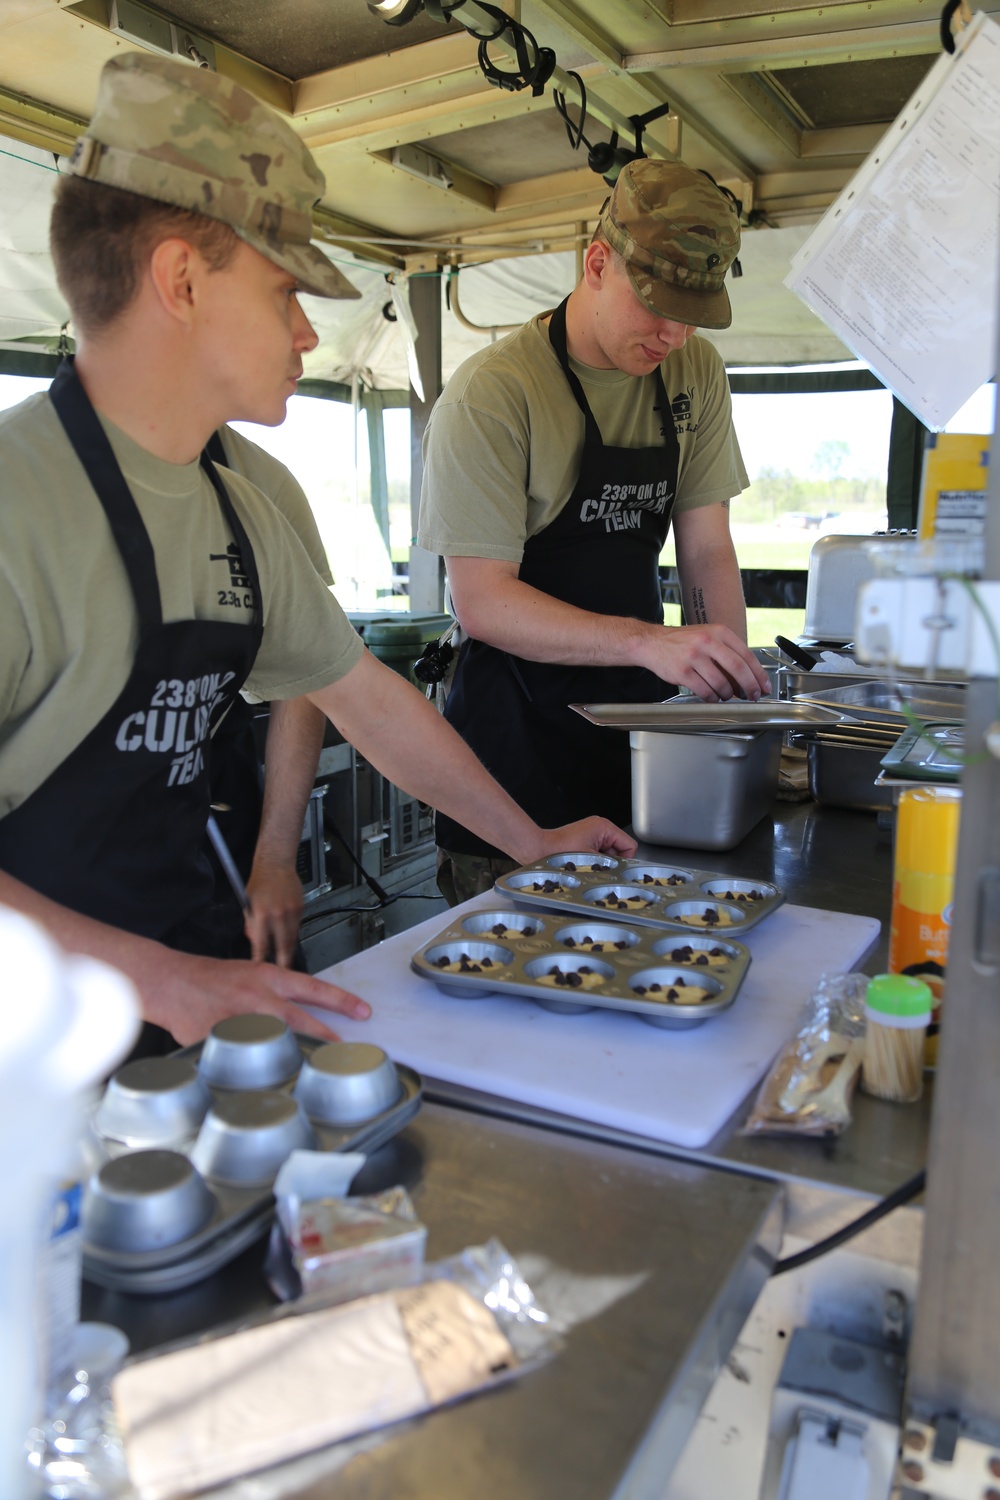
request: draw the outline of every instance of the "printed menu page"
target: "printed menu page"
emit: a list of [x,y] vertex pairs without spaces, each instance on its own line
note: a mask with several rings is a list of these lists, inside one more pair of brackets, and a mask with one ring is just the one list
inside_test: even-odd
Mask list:
[[959,39],[955,56],[942,54],[889,131],[795,256],[786,282],[928,428],[940,430],[996,369],[1000,186],[1000,27],[980,12]]

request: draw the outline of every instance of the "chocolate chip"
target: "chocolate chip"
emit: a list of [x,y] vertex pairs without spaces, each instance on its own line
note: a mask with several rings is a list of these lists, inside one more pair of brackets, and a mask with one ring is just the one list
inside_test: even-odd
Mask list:
[[707,924],[717,924],[719,921],[719,914],[717,910],[713,908],[706,908],[704,914],[704,918]]
[[613,945],[615,949],[619,950],[623,950],[627,947],[627,943],[623,940],[617,940]]
[[676,1001],[678,997],[678,991],[672,987],[666,991],[666,998],[672,1001]]
[[577,867],[572,861],[566,861],[563,866],[563,869],[568,872],[575,872]]
[[501,923],[497,923],[490,929],[493,934],[499,937],[505,936],[507,932],[507,928]]
[[566,977],[566,982],[573,987],[580,987],[584,984],[581,976],[581,972],[574,971],[569,973]]
[[709,963],[709,956],[705,953],[701,951],[694,960],[695,964],[701,966],[707,966]]
[[564,945],[570,948],[574,948],[576,945],[574,938],[572,936],[568,936],[564,941]]

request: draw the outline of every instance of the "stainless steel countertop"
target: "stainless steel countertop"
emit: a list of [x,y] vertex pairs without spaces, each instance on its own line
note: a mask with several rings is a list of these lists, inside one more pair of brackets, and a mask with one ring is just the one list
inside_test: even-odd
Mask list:
[[[428,1257],[437,1258],[496,1234],[513,1254],[586,1278],[639,1278],[621,1299],[571,1329],[557,1359],[506,1387],[386,1433],[343,1467],[287,1494],[344,1500],[390,1494],[402,1500],[464,1500],[473,1492],[488,1500],[635,1500],[659,1495],[712,1380],[767,1274],[780,1234],[781,1178],[793,1184],[823,1184],[848,1194],[882,1195],[925,1163],[929,1102],[897,1107],[857,1094],[852,1127],[835,1143],[739,1137],[749,1099],[706,1150],[692,1154],[638,1140],[609,1141],[587,1126],[537,1113],[537,1124],[514,1118],[518,1106],[482,1097],[459,1099],[461,1110],[430,1101],[402,1135],[371,1158],[355,1190],[371,1191],[400,1181],[408,1187],[429,1230]],[[879,917],[885,930],[865,968],[877,973],[886,961],[892,861],[891,843],[871,813],[844,812],[809,804],[782,804],[734,850],[710,856],[713,868],[777,882],[793,902]],[[173,1296],[141,1299],[84,1286],[83,1317],[122,1325],[138,1351],[258,1312],[271,1300],[261,1276],[262,1246],[255,1246],[206,1282]],[[659,858],[690,858],[690,851],[642,848]]]
[[[551,1269],[555,1310],[597,1298],[593,1316],[581,1311],[557,1357],[508,1386],[388,1431],[344,1467],[307,1487],[311,1498],[419,1497],[423,1500],[553,1500],[632,1500],[659,1495],[714,1377],[763,1284],[780,1239],[782,1191],[775,1183],[551,1131],[429,1104],[399,1138],[371,1158],[358,1185],[364,1191],[403,1181],[429,1229],[427,1254],[433,1260],[497,1235],[516,1258]],[[139,1350],[266,1307],[258,1245],[202,1285],[168,1297],[142,1299],[85,1288],[84,1316],[119,1323]]]
[[[430,1084],[431,1096],[456,1105],[660,1150],[673,1157],[714,1163],[729,1169],[809,1182],[852,1193],[882,1197],[925,1166],[934,1080],[927,1076],[924,1099],[913,1105],[888,1104],[856,1091],[852,1105],[852,1124],[839,1139],[828,1141],[738,1134],[751,1109],[753,1094],[747,1098],[711,1143],[697,1152],[669,1146],[651,1147],[637,1138],[580,1123],[534,1108],[444,1084]],[[877,918],[882,924],[880,939],[864,964],[867,973],[883,972],[887,964],[892,882],[892,842],[874,813],[824,807],[811,802],[775,804],[771,818],[763,820],[734,850],[698,856],[722,873],[776,882],[793,903]],[[689,849],[639,844],[640,857],[682,864],[693,856]]]

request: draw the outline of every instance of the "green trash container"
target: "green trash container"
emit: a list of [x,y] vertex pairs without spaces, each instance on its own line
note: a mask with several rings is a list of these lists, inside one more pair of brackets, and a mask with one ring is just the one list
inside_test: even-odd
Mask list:
[[398,615],[350,615],[351,620],[374,655],[419,687],[412,671],[413,664],[421,655],[426,645],[440,637],[453,621],[448,614],[411,615],[402,613]]

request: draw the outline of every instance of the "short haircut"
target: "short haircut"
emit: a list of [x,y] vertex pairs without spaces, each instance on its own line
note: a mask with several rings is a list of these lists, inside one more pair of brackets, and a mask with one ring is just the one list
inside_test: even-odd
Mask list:
[[212,270],[222,270],[229,264],[241,240],[229,224],[118,188],[68,175],[59,178],[50,224],[50,245],[58,283],[80,333],[98,335],[124,313],[137,294],[144,266],[158,242],[175,237],[188,241],[203,257]]

